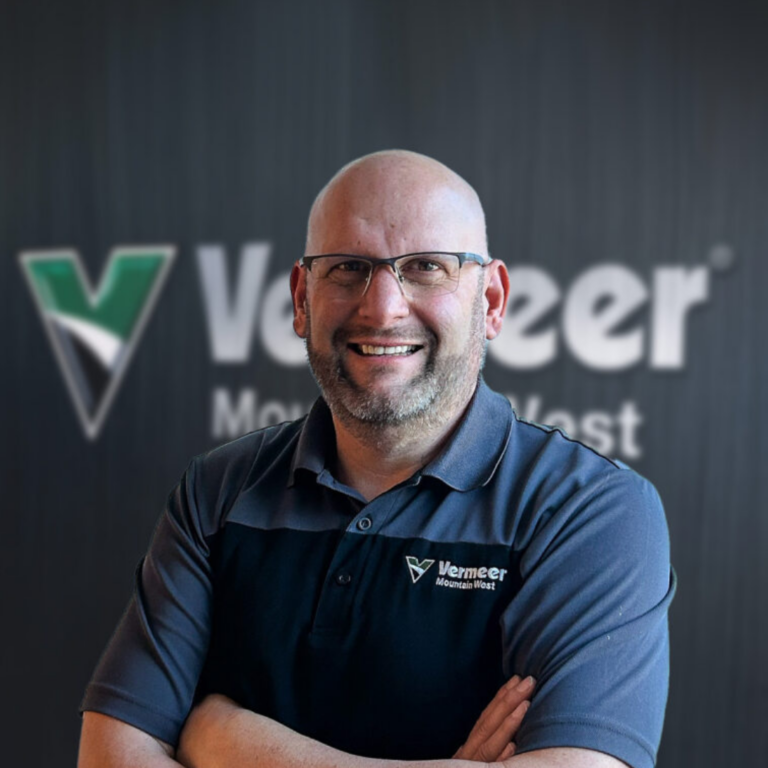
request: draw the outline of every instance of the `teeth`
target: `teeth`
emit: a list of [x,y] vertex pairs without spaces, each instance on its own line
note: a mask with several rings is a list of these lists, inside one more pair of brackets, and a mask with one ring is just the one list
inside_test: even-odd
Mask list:
[[416,346],[409,345],[397,346],[392,346],[386,347],[361,344],[359,346],[361,352],[366,355],[397,355],[408,354],[416,350]]

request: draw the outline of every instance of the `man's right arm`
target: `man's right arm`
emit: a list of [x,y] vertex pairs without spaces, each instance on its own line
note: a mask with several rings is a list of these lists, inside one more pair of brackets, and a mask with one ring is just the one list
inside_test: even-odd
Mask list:
[[79,753],[77,768],[171,768],[181,766],[174,758],[174,749],[168,744],[128,724],[109,716],[97,712],[87,711],[83,715]]
[[[196,478],[199,463],[193,460],[169,497],[154,533],[148,552],[136,570],[131,600],[96,668],[80,707],[84,720],[82,744],[87,754],[109,742],[138,748],[142,743],[134,744],[126,725],[130,723],[134,732],[154,741],[142,744],[152,749],[161,742],[175,744],[193,702],[206,657],[211,629],[213,585],[207,537],[216,521],[198,502]],[[94,722],[101,722],[102,728],[93,729]]]
[[[174,759],[175,753],[171,746],[127,724],[108,716],[93,712],[85,712],[83,721],[78,768],[208,768],[239,765],[259,765],[286,768],[327,768],[393,768],[397,766],[416,768],[427,765],[432,768],[476,768],[480,763],[461,760],[444,760],[414,763],[366,758],[345,753],[296,733],[276,722],[253,714],[247,729],[229,743],[219,741],[214,752],[202,759],[185,757],[183,763]],[[254,743],[255,729],[258,729],[258,745]],[[237,755],[245,747],[246,755]],[[244,756],[248,762],[242,763]]]

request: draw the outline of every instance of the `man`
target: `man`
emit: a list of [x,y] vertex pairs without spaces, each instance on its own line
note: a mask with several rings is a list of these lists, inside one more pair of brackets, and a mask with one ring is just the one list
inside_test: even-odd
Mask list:
[[415,153],[392,151],[367,156],[344,167],[320,193],[310,213],[306,255],[291,273],[295,331],[306,340],[309,361],[323,395],[305,419],[252,433],[193,461],[173,494],[137,577],[136,593],[86,692],[80,766],[173,765],[172,755],[187,766],[377,766],[388,760],[429,761],[434,766],[480,761],[521,768],[540,766],[653,766],[663,721],[668,669],[666,612],[674,591],[664,514],[654,487],[632,471],[559,433],[518,420],[504,398],[489,391],[480,377],[486,341],[500,333],[509,282],[503,262],[488,258],[483,210],[472,187],[440,163]]

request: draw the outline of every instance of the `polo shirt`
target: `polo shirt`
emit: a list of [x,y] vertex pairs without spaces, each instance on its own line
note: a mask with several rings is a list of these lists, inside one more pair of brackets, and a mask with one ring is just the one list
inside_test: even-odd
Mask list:
[[637,768],[653,766],[661,734],[668,684],[667,610],[675,589],[664,510],[653,485],[619,461],[610,460],[557,430],[519,420],[506,399],[490,390],[481,380],[462,421],[438,456],[410,478],[370,501],[334,478],[335,436],[329,408],[320,398],[305,418],[251,433],[193,459],[168,500],[147,553],[136,569],[134,595],[88,686],[81,708],[110,715],[174,745],[194,702],[214,691],[321,742],[357,755],[409,760],[450,757],[466,738],[482,710],[511,675],[533,675],[539,683],[516,739],[518,753],[555,746],[583,747],[609,753]]

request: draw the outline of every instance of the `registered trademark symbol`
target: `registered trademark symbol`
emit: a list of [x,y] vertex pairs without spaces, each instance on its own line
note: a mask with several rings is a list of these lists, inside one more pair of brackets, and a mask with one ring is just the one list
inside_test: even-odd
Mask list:
[[734,250],[731,245],[724,243],[717,243],[710,248],[708,256],[709,263],[712,269],[716,271],[726,271],[731,269],[735,264],[736,259]]

